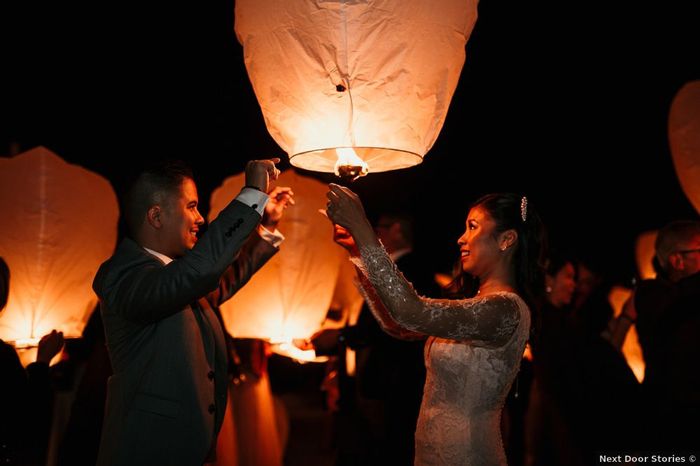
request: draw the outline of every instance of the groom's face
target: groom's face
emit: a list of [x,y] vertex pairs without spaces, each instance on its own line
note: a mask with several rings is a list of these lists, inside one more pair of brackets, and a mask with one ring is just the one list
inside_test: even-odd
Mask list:
[[185,177],[178,191],[169,195],[162,207],[161,217],[163,238],[165,254],[172,258],[181,257],[196,244],[200,226],[205,222],[198,210],[198,198],[196,186],[193,180]]

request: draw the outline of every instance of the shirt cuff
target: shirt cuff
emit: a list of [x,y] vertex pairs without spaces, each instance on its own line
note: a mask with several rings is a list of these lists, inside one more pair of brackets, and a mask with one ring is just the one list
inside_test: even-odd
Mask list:
[[244,187],[236,198],[239,201],[247,205],[257,211],[262,218],[265,206],[269,200],[269,196],[265,193],[256,189],[252,188],[246,188]]
[[258,233],[262,238],[264,240],[271,244],[274,247],[279,248],[279,247],[285,238],[279,230],[275,228],[275,230],[273,233],[261,225],[258,225]]

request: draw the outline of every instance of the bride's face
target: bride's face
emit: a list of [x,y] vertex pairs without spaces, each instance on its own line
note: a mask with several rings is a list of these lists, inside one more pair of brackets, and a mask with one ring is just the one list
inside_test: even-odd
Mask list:
[[466,229],[464,233],[458,240],[458,245],[460,246],[462,270],[474,276],[480,276],[492,269],[496,264],[500,257],[501,252],[498,244],[497,237],[494,233],[495,226],[495,222],[487,211],[480,206],[476,206],[470,210],[466,222]]

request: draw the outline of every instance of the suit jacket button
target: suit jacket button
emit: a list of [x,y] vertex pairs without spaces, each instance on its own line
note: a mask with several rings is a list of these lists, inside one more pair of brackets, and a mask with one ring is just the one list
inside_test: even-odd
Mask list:
[[225,232],[225,236],[227,237],[231,237],[233,233],[234,229],[235,228],[231,227]]
[[214,404],[210,404],[208,407],[208,412],[213,415],[216,409]]
[[210,379],[208,380],[213,380],[215,376],[215,375],[214,371],[209,371],[209,374],[208,372],[207,377]]

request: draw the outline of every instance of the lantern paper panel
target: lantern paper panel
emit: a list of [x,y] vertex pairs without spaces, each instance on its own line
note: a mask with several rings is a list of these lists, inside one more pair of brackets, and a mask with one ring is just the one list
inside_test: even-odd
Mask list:
[[272,393],[268,375],[266,371],[259,377],[250,377],[238,384],[230,383],[228,391],[228,399],[225,416],[217,440],[217,457],[211,466],[282,466],[289,430],[289,415],[283,401]]
[[293,165],[310,170],[333,172],[336,161],[336,148],[353,148],[359,157],[367,163],[372,173],[418,165],[434,143],[442,127],[465,60],[465,47],[477,18],[477,0],[401,0],[332,1],[236,0],[235,32],[243,48],[246,67],[270,134],[288,154]]
[[696,210],[700,213],[700,79],[685,84],[678,92],[674,98],[670,110],[668,127],[671,152],[676,172],[681,185],[686,195]]
[[652,279],[656,277],[656,272],[653,267],[653,259],[655,255],[655,243],[658,232],[657,230],[644,232],[637,237],[635,248],[635,252],[637,267],[640,279]]
[[[628,331],[622,346],[621,350],[628,365],[634,374],[637,381],[641,383],[644,377],[645,369],[645,363],[636,330],[636,325],[631,325]],[[611,288],[608,296],[608,300],[614,311],[614,316],[617,317],[621,314],[624,303],[632,296],[632,290],[619,286],[615,286]]]
[[234,420],[239,448],[239,466],[283,466],[286,443],[286,437],[289,427],[289,419],[285,406],[272,394],[268,372],[263,372],[260,377],[252,377],[244,382],[237,385],[232,384],[229,388]]
[[339,328],[346,325],[356,325],[364,301],[363,297],[359,291],[357,283],[357,273],[354,265],[346,253],[347,260],[342,260],[340,266],[338,277],[330,306],[330,308],[340,311],[341,318],[337,323],[326,319],[322,328]]
[[0,338],[14,342],[17,347],[36,344],[39,338],[54,329],[63,332],[65,337],[79,337],[90,315],[97,303],[97,298],[91,288],[93,278],[100,264],[112,254],[117,238],[118,204],[112,187],[106,179],[81,167],[69,164],[44,147],[39,147],[11,158],[0,158],[0,207],[3,233],[0,237],[0,254],[8,264],[11,276],[9,300],[6,308],[0,315]]
[[[333,241],[333,226],[318,210],[325,207],[327,185],[289,170],[282,173],[277,181],[278,185],[292,187],[296,204],[288,208],[278,227],[285,239],[278,253],[241,289],[230,300],[223,304],[221,309],[227,331],[237,338],[254,338],[290,345],[293,339],[306,339],[320,327],[330,306],[339,273],[341,261],[347,261],[347,253]],[[227,179],[212,193],[210,221],[240,192],[244,184],[244,173]]]

